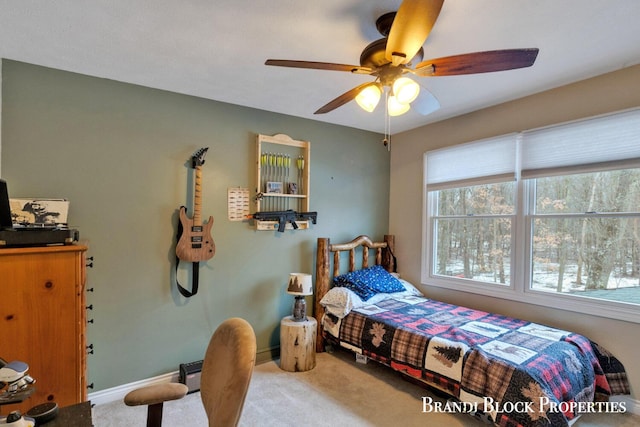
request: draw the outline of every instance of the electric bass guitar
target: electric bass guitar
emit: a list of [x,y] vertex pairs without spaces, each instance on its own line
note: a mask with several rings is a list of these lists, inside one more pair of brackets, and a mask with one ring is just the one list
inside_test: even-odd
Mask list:
[[204,225],[201,218],[202,193],[201,178],[202,172],[201,170],[208,147],[202,148],[192,155],[191,161],[191,165],[195,170],[194,206],[192,219],[187,218],[187,209],[183,205],[180,209],[179,214],[180,223],[182,227],[182,232],[176,246],[176,255],[180,260],[192,262],[198,262],[211,259],[215,253],[215,244],[211,235],[211,230],[213,223],[213,219],[212,215]]

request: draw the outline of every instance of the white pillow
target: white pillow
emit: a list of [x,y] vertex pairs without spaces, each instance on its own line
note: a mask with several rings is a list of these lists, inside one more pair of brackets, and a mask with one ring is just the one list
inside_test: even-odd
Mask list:
[[399,273],[395,272],[390,273],[390,274],[398,279],[402,284],[405,288],[405,292],[399,292],[394,294],[397,295],[405,295],[420,296],[424,297],[425,295],[412,284],[409,282],[405,280],[400,277]]
[[364,303],[359,296],[349,289],[342,287],[334,287],[327,292],[320,302],[327,312],[341,319],[347,315],[352,309],[362,307]]
[[344,287],[334,287],[327,292],[320,302],[327,312],[341,319],[347,315],[351,310],[356,309],[368,304],[375,304],[387,298],[395,296],[407,296],[411,295],[420,296],[424,296],[415,286],[403,279],[399,279],[403,286],[405,287],[405,291],[393,293],[379,293],[370,298],[365,302],[356,294],[352,291]]
[[408,295],[419,296],[423,296],[425,295],[412,284],[404,279],[398,278],[398,279],[402,284],[405,288],[406,290],[403,292],[394,293],[394,295],[398,294],[399,295]]
[[[365,302],[363,302],[363,305],[376,305],[381,301],[388,298],[400,297],[413,296],[420,296],[425,297],[422,293],[410,283],[402,279],[398,279],[405,288],[404,291],[389,293],[379,293],[370,298]],[[357,306],[353,309],[358,308]]]

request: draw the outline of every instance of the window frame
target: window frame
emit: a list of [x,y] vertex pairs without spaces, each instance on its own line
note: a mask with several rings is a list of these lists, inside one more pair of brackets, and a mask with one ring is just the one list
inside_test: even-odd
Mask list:
[[[440,219],[450,220],[465,219],[479,220],[486,219],[511,219],[511,229],[514,230],[516,222],[516,214],[481,214],[459,215],[435,215],[438,208],[438,194],[440,190],[429,193],[432,210],[430,218],[430,227],[433,238],[431,240],[431,249],[433,256],[431,260],[432,264],[432,277],[452,278],[455,276],[450,276],[438,274],[434,271],[437,264],[436,254],[437,252],[437,221]],[[512,231],[510,241],[509,274],[509,279],[508,283],[499,283],[463,278],[457,278],[467,283],[479,284],[499,287],[500,288],[513,288],[514,284],[512,268],[514,260],[515,235]],[[517,202],[517,195],[515,198],[514,209]],[[487,182],[475,184],[473,185],[483,185]]]
[[[422,285],[429,285],[491,296],[501,298],[509,298],[517,289],[513,268],[510,269],[510,283],[505,284],[477,281],[472,279],[460,278],[435,274],[436,254],[435,245],[437,241],[435,226],[437,207],[438,191],[428,191],[427,186],[423,185],[424,212],[422,216],[425,220],[422,246],[423,250],[423,261],[421,279]],[[512,233],[511,244],[512,244],[510,262],[512,267],[517,259],[517,244],[514,248],[514,239],[516,233]],[[518,230],[517,207],[516,216],[512,215],[512,229]],[[516,195],[516,207],[518,206],[519,194],[519,189]]]
[[[427,153],[424,153],[423,202],[421,284],[431,286],[530,304],[636,323],[640,323],[640,304],[636,304],[562,293],[557,293],[533,289],[531,285],[532,276],[533,238],[533,222],[535,218],[544,214],[535,215],[535,177],[524,179],[520,176],[520,171],[516,170],[516,188],[515,211],[512,224],[510,281],[508,285],[440,275],[436,274],[436,229],[438,189],[430,192],[427,184]],[[479,179],[469,183],[461,183],[459,187],[486,183]],[[585,165],[584,171],[593,171],[593,165]],[[522,138],[518,137],[516,143],[520,145]],[[602,170],[606,170],[607,165],[603,165]]]

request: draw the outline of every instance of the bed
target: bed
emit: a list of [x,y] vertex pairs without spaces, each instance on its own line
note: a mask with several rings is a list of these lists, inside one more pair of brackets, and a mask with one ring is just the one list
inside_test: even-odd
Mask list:
[[[422,411],[467,412],[499,426],[568,426],[584,412],[624,412],[624,403],[607,401],[610,395],[631,393],[623,365],[608,351],[582,335],[532,322],[445,303],[426,298],[411,284],[391,274],[397,268],[393,252],[395,241],[393,235],[385,235],[383,241],[375,242],[366,236],[360,236],[350,242],[332,244],[328,238],[319,238],[317,247],[315,316],[318,321],[317,351],[322,352],[328,343],[350,350],[358,357],[374,360],[450,397],[444,404],[423,398]],[[348,267],[342,271],[340,263],[348,256]]]

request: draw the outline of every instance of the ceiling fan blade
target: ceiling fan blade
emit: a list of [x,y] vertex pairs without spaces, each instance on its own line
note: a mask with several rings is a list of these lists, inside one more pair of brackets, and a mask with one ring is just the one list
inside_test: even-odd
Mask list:
[[473,74],[508,70],[529,67],[535,62],[539,51],[536,47],[527,49],[511,49],[479,52],[457,55],[424,61],[419,64],[415,67],[414,73],[418,75],[427,76],[447,76]]
[[287,67],[298,68],[313,69],[337,71],[343,71],[361,74],[369,74],[372,72],[371,68],[354,65],[321,62],[307,61],[291,60],[269,59],[265,63],[265,65]]
[[420,85],[421,88],[420,93],[418,96],[411,104],[412,109],[414,109],[420,114],[425,116],[434,112],[440,109],[440,104],[436,97],[427,89],[424,86]]
[[313,113],[315,114],[324,114],[329,112],[353,100],[365,87],[370,86],[373,82],[367,82],[356,87],[348,91],[334,99],[325,105]]
[[394,65],[407,64],[413,58],[424,43],[429,35],[438,17],[443,4],[445,0],[404,0],[395,16],[388,38],[385,55],[387,60],[392,62]]

